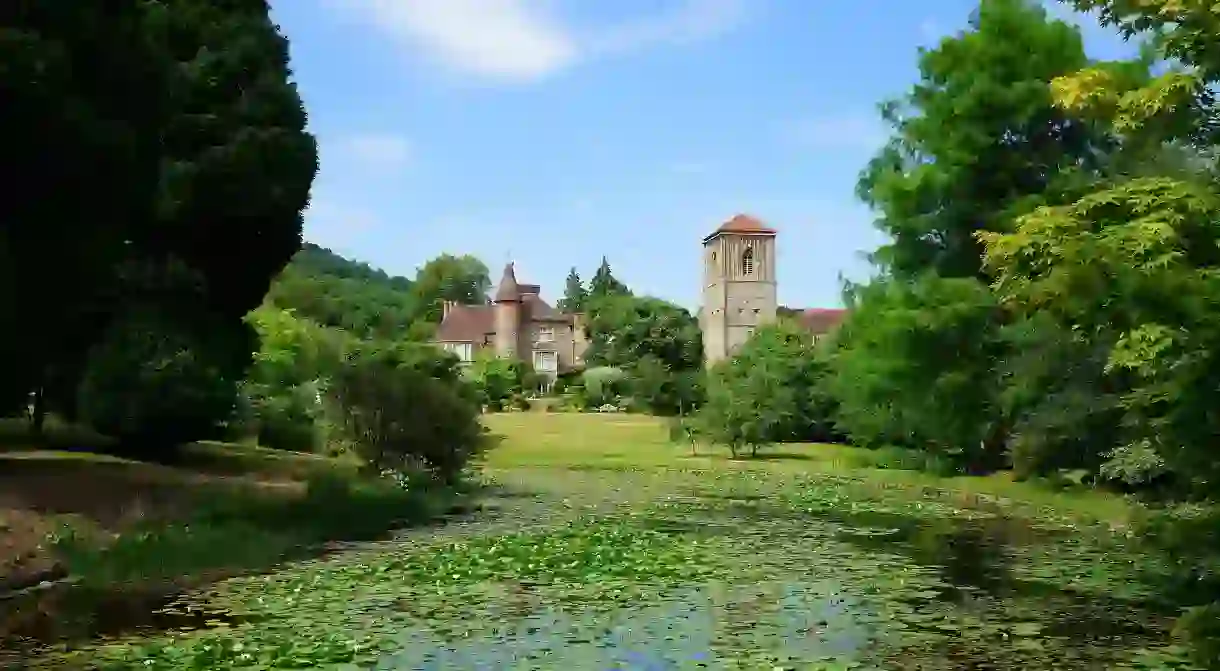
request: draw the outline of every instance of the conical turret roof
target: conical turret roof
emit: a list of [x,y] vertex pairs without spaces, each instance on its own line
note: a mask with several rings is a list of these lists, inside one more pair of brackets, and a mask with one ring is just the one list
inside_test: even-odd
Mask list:
[[515,276],[514,263],[508,262],[505,267],[498,287],[494,298],[495,302],[516,302],[520,301],[520,288]]

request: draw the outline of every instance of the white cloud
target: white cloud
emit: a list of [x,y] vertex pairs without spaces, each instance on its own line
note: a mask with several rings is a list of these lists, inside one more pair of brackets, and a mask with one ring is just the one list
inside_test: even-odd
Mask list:
[[536,2],[524,0],[352,0],[345,5],[391,36],[454,68],[495,78],[516,79],[532,79],[564,67],[576,58],[576,47],[563,27]]
[[635,20],[594,32],[587,37],[588,50],[592,52],[617,53],[629,52],[659,44],[681,45],[717,37],[727,32],[744,20],[746,13],[745,0],[686,0],[667,12]]
[[[551,75],[592,57],[619,54],[659,45],[686,43],[716,37],[737,24],[744,17],[745,0],[671,0],[675,8],[614,25],[583,29],[560,19],[554,0],[346,0],[323,0],[335,7],[350,11],[357,18],[376,27],[409,48],[456,71],[504,81],[532,81]],[[564,0],[573,4],[586,0]]]
[[412,153],[411,144],[404,136],[390,133],[363,133],[341,137],[333,145],[343,159],[365,164],[375,164],[379,166],[401,166],[410,160]]

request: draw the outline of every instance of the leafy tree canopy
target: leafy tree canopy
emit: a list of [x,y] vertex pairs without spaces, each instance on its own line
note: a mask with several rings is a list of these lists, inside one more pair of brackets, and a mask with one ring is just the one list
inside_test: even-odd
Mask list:
[[919,54],[920,80],[906,95],[883,106],[883,117],[894,129],[894,138],[871,162],[858,183],[859,196],[878,212],[877,226],[893,239],[875,253],[875,260],[894,274],[909,277],[931,269],[942,276],[979,277],[981,252],[974,231],[1006,229],[1012,216],[1100,171],[1113,140],[1106,129],[1084,117],[1054,104],[1047,82],[1088,65],[1078,28],[1061,21],[1049,19],[1040,4],[1031,0],[983,0],[966,30]]
[[590,318],[587,327],[590,343],[584,359],[591,365],[629,368],[648,356],[674,371],[698,369],[702,364],[702,334],[696,319],[684,308],[656,298],[618,295],[591,299],[589,306]]
[[125,251],[124,243],[153,213],[161,151],[159,134],[166,121],[171,73],[169,59],[146,29],[144,9],[135,2],[112,8],[101,3],[9,2],[0,7],[0,87],[4,94],[0,141],[7,182],[0,213],[0,318],[7,325],[0,333],[0,350],[10,355],[0,387],[0,414],[25,406],[29,392],[45,383],[48,370],[68,358],[78,362],[105,328],[108,311],[101,306],[98,292],[112,285],[114,267]]

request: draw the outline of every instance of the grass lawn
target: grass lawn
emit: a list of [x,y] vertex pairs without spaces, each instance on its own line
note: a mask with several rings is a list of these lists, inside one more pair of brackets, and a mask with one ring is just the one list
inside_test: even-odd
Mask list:
[[723,450],[671,444],[662,420],[618,414],[508,413],[484,417],[503,441],[485,457],[485,511],[462,523],[416,528],[394,538],[266,573],[229,579],[178,601],[174,612],[194,614],[141,628],[109,631],[110,637],[75,651],[44,658],[47,668],[146,669],[398,669],[719,669],[827,671],[882,669],[932,671],[966,669],[1189,669],[1168,637],[1170,618],[1158,605],[1155,587],[1142,579],[1152,560],[1135,552],[1115,529],[1132,513],[1124,500],[1089,490],[1052,492],[1004,478],[939,478],[922,473],[874,468],[875,454],[838,446],[788,445],[755,459],[730,460]]
[[915,471],[879,468],[877,455],[869,450],[842,445],[820,444],[784,444],[762,451],[758,458],[729,459],[727,447],[678,445],[670,442],[665,422],[657,418],[630,414],[557,413],[553,414],[520,412],[489,415],[485,422],[492,431],[504,437],[504,445],[488,455],[487,468],[493,472],[516,469],[621,470],[662,475],[675,471],[755,474],[760,477],[840,476],[858,479],[868,485],[921,498],[948,497],[967,502],[996,503],[1010,507],[1012,512],[1033,515],[1042,513],[1123,527],[1129,520],[1133,508],[1119,496],[1089,490],[1053,491],[1035,484],[1013,481],[1009,472],[980,477],[943,478]]

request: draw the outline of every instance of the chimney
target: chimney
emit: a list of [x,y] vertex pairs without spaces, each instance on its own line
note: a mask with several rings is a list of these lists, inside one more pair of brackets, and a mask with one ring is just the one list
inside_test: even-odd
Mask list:
[[442,306],[442,321],[446,318],[453,309],[458,305],[458,301],[454,301],[444,300]]

